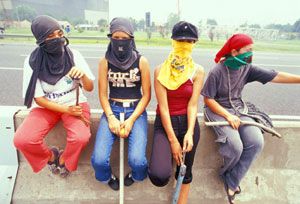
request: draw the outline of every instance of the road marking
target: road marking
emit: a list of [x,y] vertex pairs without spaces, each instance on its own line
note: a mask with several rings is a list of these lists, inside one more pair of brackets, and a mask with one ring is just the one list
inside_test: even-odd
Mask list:
[[9,67],[0,67],[0,70],[12,70],[23,71],[23,68]]

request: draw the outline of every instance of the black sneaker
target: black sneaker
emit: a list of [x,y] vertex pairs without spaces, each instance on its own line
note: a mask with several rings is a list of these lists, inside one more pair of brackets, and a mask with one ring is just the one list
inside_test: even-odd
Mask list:
[[110,179],[108,183],[109,187],[116,191],[119,190],[119,179],[115,176],[112,174]]
[[130,173],[132,172],[128,173],[124,179],[124,184],[125,186],[129,186],[133,184],[134,182],[133,178],[132,177],[132,173]]

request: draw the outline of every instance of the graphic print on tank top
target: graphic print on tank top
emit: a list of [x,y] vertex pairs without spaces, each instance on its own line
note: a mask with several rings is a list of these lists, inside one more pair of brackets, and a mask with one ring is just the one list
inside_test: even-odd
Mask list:
[[109,68],[108,73],[108,78],[109,82],[112,82],[112,87],[134,87],[136,86],[135,82],[140,81],[139,68],[136,67],[136,68],[131,69],[126,72],[113,72],[111,68]]

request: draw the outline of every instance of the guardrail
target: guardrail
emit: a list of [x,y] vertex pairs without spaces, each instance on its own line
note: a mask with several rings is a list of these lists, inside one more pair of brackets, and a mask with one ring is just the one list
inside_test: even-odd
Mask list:
[[[107,40],[109,39],[105,36],[68,36],[69,39],[76,39],[93,40]],[[17,34],[4,34],[0,36],[4,39],[7,38],[26,38],[30,39],[35,37],[33,35]]]

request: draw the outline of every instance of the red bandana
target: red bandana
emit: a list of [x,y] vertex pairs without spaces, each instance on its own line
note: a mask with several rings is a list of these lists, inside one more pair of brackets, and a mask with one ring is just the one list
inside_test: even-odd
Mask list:
[[253,44],[253,41],[251,37],[245,34],[236,34],[229,38],[220,51],[216,54],[215,61],[217,63],[219,62],[221,58],[230,53],[232,49],[238,50],[247,45],[252,44]]

